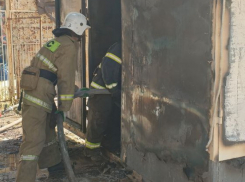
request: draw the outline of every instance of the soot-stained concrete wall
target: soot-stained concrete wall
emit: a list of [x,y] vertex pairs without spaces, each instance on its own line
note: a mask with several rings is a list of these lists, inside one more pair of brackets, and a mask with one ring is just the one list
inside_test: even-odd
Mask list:
[[208,165],[209,157],[205,149],[208,140],[209,126],[209,117],[212,77],[211,67],[212,55],[211,56],[212,43],[211,39],[212,33],[212,0],[153,0],[149,1],[137,0],[121,0],[122,12],[123,75],[122,108],[122,150],[121,157],[128,165],[142,175],[145,180],[157,182],[188,181],[187,176],[191,179],[196,180],[208,169]]

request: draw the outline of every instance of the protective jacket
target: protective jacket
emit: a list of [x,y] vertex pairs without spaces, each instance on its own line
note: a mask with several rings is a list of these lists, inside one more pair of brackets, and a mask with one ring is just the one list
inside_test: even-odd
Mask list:
[[31,65],[23,70],[21,81],[21,86],[24,90],[22,115],[23,139],[20,149],[20,161],[16,178],[16,182],[34,182],[36,177],[37,163],[40,168],[46,168],[57,164],[61,161],[61,157],[59,153],[59,148],[56,139],[55,127],[50,127],[52,106],[54,102],[54,98],[56,94],[55,87],[57,82],[59,101],[58,109],[61,111],[68,111],[71,106],[73,98],[74,90],[76,61],[78,45],[70,36],[62,35],[51,40],[45,44],[31,61]]
[[[120,136],[120,116],[121,84],[121,43],[114,43],[108,50],[106,54],[103,58],[101,63],[94,72],[94,76],[91,83],[91,88],[98,89],[107,89],[111,92],[112,96],[110,95],[96,95],[88,99],[88,105],[89,109],[88,114],[88,123],[86,136],[86,140],[85,142],[86,148],[93,149],[99,148],[101,144],[103,138],[105,134],[109,136],[110,127],[107,125],[113,126],[115,125],[119,127],[112,127],[112,129],[116,134],[109,138],[116,138],[116,136]],[[121,142],[113,142],[118,144]],[[119,123],[119,125],[116,124]]]
[[103,58],[101,63],[99,65],[94,72],[94,76],[91,83],[91,88],[98,89],[107,89],[113,94],[121,90],[121,62],[122,64],[121,57],[121,44],[119,43],[114,43],[108,50],[106,54]]
[[[57,76],[57,82],[59,101],[58,110],[63,111],[68,111],[70,108],[73,100],[74,92],[75,75],[77,54],[78,48],[78,43],[69,36],[63,35],[55,38],[45,44],[31,61],[31,66],[37,67],[45,71],[46,70],[53,73]],[[43,109],[49,113],[51,113],[52,107],[56,93],[54,85],[51,81],[42,77],[39,77],[38,82],[36,89],[24,92],[23,100],[24,104],[31,105],[38,107]]]

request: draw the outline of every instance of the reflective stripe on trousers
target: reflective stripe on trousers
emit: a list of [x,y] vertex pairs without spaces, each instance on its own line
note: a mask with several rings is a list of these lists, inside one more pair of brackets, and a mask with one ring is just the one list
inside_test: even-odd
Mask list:
[[32,155],[21,155],[20,157],[20,161],[31,161],[38,160],[38,156]]
[[26,99],[31,102],[35,103],[35,104],[43,107],[51,111],[52,109],[52,105],[49,104],[39,99],[28,94],[24,93],[24,99]]
[[87,140],[86,138],[85,143],[86,148],[92,149],[99,148],[100,147],[100,143],[92,143],[87,141]]

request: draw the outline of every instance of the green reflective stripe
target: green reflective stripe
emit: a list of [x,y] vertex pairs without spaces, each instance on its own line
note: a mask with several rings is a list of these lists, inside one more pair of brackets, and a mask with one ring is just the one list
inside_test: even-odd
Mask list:
[[49,104],[39,99],[25,93],[24,96],[24,98],[31,102],[32,102],[47,109],[51,111],[52,109],[52,105]]
[[113,83],[109,85],[107,85],[105,86],[109,89],[111,89],[117,86],[117,83]]
[[99,148],[100,147],[100,143],[92,143],[87,141],[87,140],[86,138],[85,143],[86,148],[92,149]]
[[73,100],[74,96],[75,95],[70,95],[72,94],[68,95],[60,95],[60,100]]
[[21,155],[20,160],[21,161],[31,161],[38,160],[38,156],[32,155]]
[[56,138],[53,139],[53,140],[44,145],[44,147],[47,147],[56,143]]
[[45,65],[51,70],[54,72],[58,71],[57,70],[57,69],[51,61],[49,60],[44,56],[38,53],[36,56],[38,58],[40,58],[38,59],[44,63],[44,65]]
[[99,68],[101,68],[101,62],[98,67]]
[[93,88],[98,89],[106,89],[106,88],[94,82],[92,82],[91,85]]
[[51,52],[55,52],[58,48],[60,45],[60,43],[59,42],[55,40],[52,40],[48,42],[43,46],[45,47],[51,51]]
[[111,53],[107,53],[105,56],[110,58],[117,62],[117,63],[121,64],[122,62],[120,58],[115,55]]

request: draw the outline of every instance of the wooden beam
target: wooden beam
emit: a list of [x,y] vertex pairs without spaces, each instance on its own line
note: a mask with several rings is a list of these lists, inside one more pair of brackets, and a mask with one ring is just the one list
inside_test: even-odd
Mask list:
[[68,118],[67,117],[64,123],[64,128],[65,128],[73,133],[78,136],[84,139],[85,139],[85,134],[81,131],[80,127],[81,128],[80,124],[77,123],[73,121]]

